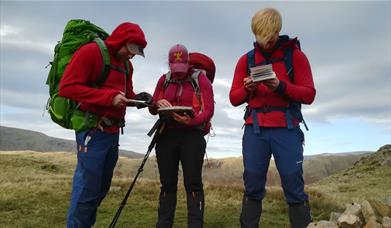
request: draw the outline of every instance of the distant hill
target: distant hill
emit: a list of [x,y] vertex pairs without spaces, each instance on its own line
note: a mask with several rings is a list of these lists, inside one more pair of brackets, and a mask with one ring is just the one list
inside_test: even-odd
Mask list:
[[384,201],[391,204],[391,148],[391,144],[383,146],[376,152],[363,157],[356,162],[355,162],[353,166],[343,171],[326,178],[309,186],[313,190],[330,195],[342,204],[348,202],[353,199],[355,200],[366,199],[374,199]]
[[[40,152],[74,152],[76,147],[74,140],[67,140],[58,138],[50,137],[42,133],[29,130],[0,126],[0,151],[13,151],[28,150]],[[142,154],[131,151],[124,150],[120,150],[120,155],[125,156],[131,158],[140,158],[144,156]]]
[[310,184],[317,181],[350,167],[357,161],[363,157],[364,157],[374,152],[372,151],[359,151],[355,152],[351,152],[330,154],[321,154],[314,157],[310,159],[305,159],[304,164],[304,178],[307,184]]
[[[304,178],[306,184],[310,184],[336,173],[344,170],[352,166],[352,165],[363,157],[374,152],[369,152],[365,153],[359,152],[357,153],[354,152],[350,153],[346,153],[342,156],[337,154],[321,155],[319,157],[315,156],[310,159],[304,161]],[[203,172],[203,181],[211,183],[216,183],[220,185],[226,185],[230,186],[234,185],[239,186],[243,186],[243,181],[242,177],[243,173],[243,163],[241,157],[230,157],[232,158],[210,159],[204,161]],[[121,160],[117,165],[118,172],[123,172],[129,174],[129,177],[134,176],[136,174],[141,161],[140,159],[133,159],[131,160]],[[151,156],[146,164],[143,174],[143,178],[159,180],[159,174],[155,156]],[[273,160],[271,160],[267,177],[267,186],[280,186],[280,178]],[[182,171],[179,169],[179,175],[182,176]]]
[[[75,147],[74,141],[50,137],[42,133],[32,131],[0,126],[0,150],[5,151],[13,151],[28,150],[42,152],[54,152],[58,151],[73,152]],[[358,151],[360,152],[331,153],[327,153],[316,155],[306,156],[304,162],[304,178],[306,184],[310,184],[350,167],[362,157],[372,153],[368,151]],[[210,159],[204,162],[203,176],[205,181],[242,185],[242,178],[243,168],[242,157],[234,158]],[[268,175],[267,186],[280,186],[280,178],[273,160],[271,160]],[[151,156],[149,163],[153,167],[144,169],[144,177],[152,179],[158,179],[158,172],[154,156]],[[127,171],[132,175],[136,173],[141,160],[134,160],[129,162]],[[140,159],[144,155],[130,151],[120,150],[120,155],[130,158],[136,158]]]
[[[327,154],[313,155],[309,158],[305,158],[303,166],[305,183],[310,184],[350,167],[361,158],[374,152],[365,151],[367,152],[360,151],[358,152],[354,152],[339,154]],[[204,172],[203,170],[204,179],[211,182],[223,182],[229,184],[236,183],[240,185],[242,182],[243,165],[241,156],[238,158],[210,159],[206,162],[204,162]],[[267,176],[267,186],[280,186],[280,178],[273,159],[270,161],[269,170]]]

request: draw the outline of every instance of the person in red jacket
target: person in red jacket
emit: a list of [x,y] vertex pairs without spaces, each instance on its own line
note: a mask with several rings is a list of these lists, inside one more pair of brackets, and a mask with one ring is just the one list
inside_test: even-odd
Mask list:
[[[130,98],[147,100],[151,102],[151,95],[144,92],[136,95],[133,89],[132,80],[133,67],[129,61],[135,54],[144,56],[143,51],[147,44],[143,31],[137,24],[127,22],[119,25],[105,41],[110,57],[111,68],[107,77],[103,84],[98,88],[94,84],[97,80],[103,67],[103,59],[98,46],[95,42],[86,44],[76,51],[65,70],[59,86],[59,95],[76,101],[80,104],[79,109],[87,114],[92,113],[98,116],[100,120],[95,128],[80,132],[76,132],[77,154],[78,161],[73,180],[73,186],[70,205],[67,220],[67,227],[92,227],[95,222],[97,209],[109,190],[114,170],[118,157],[119,129],[123,127],[126,107]],[[126,75],[126,62],[129,66],[129,76]]]
[[[240,219],[241,227],[258,227],[262,208],[262,200],[265,195],[265,189],[266,177],[270,159],[273,155],[280,177],[286,200],[289,206],[289,215],[291,226],[295,228],[304,228],[311,220],[308,196],[304,191],[303,170],[302,172],[304,135],[299,126],[299,122],[303,121],[300,109],[300,104],[311,104],[315,96],[315,90],[310,65],[305,55],[299,48],[297,39],[290,39],[286,36],[278,36],[282,26],[282,20],[278,10],[267,8],[259,11],[252,17],[252,30],[256,39],[253,50],[239,58],[235,71],[229,96],[232,106],[238,106],[246,102],[245,127],[242,146],[244,169],[243,175],[245,188]],[[260,80],[249,72],[256,72],[254,67],[268,65],[277,77],[267,80]]]
[[[203,129],[212,117],[214,112],[214,105],[212,85],[204,73],[197,72],[189,63],[189,55],[185,46],[178,44],[169,49],[169,65],[170,71],[159,78],[152,100],[156,103],[154,108],[150,108],[150,112],[155,115],[158,113],[159,109],[175,106],[187,106],[192,107],[194,113],[194,117],[186,113],[182,115],[173,112],[169,114],[160,113],[161,119],[165,119],[165,128],[157,140],[156,147],[156,155],[160,175],[161,189],[159,198],[158,219],[156,227],[172,227],[175,213],[177,197],[178,166],[181,161],[183,172],[185,189],[187,193],[188,225],[189,228],[203,227],[204,197],[202,178],[202,170],[203,162],[206,146],[204,135],[205,130]],[[194,76],[198,77],[198,81],[201,99],[197,98],[196,88],[194,88]]]

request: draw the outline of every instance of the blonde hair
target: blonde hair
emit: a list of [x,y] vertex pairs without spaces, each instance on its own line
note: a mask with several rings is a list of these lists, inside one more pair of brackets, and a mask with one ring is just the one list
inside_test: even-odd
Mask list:
[[255,36],[258,43],[263,44],[267,43],[268,42],[277,36],[281,30],[282,26],[282,19],[280,14],[276,9],[272,8],[264,8],[255,13],[255,15],[253,16],[251,25],[252,31]]

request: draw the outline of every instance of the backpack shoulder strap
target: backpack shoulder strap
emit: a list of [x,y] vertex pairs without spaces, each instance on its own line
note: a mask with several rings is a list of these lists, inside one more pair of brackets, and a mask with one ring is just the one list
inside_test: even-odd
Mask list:
[[166,73],[165,76],[165,80],[163,84],[163,88],[166,89],[168,86],[170,82],[171,78],[171,72],[170,71]]
[[249,76],[250,74],[250,68],[255,66],[255,49],[253,49],[246,54],[247,56],[247,72]]
[[125,61],[125,70],[126,80],[128,81],[130,78],[130,68],[129,61]]
[[190,82],[195,92],[199,93],[200,92],[199,85],[199,80],[198,78],[201,72],[200,70],[195,70],[192,74],[190,78],[190,79],[183,80],[177,81],[179,80],[172,80],[171,78],[171,74],[170,70],[169,72],[165,74],[165,80],[163,86],[164,89],[166,89],[170,83],[177,83]]
[[125,73],[124,71],[125,75],[125,94],[127,94],[127,86],[128,82],[130,79],[130,68],[129,61],[126,61],[124,62],[125,66]]
[[191,81],[190,82],[195,92],[198,94],[200,93],[199,78],[199,76],[201,72],[200,70],[196,70],[192,73],[191,77]]
[[[294,48],[290,47],[291,48],[286,48],[284,51],[284,61],[288,76],[291,83],[294,79],[294,75],[293,56]],[[307,125],[303,117],[301,110],[301,103],[297,102],[292,102],[289,107],[290,113],[301,122],[303,123],[307,131],[309,130]],[[297,39],[296,41],[296,45],[297,45],[299,50],[301,50],[300,43]]]
[[284,50],[284,61],[287,73],[290,80],[291,81],[293,81],[294,76],[293,65],[293,48],[288,48]]
[[[103,60],[103,65],[104,65],[98,78],[96,82],[95,83],[96,86],[99,87],[105,82],[108,76],[109,72],[111,68],[110,63],[110,56],[107,48],[103,40],[99,38],[95,38],[94,41],[95,42],[96,42],[100,50]],[[128,68],[128,65],[127,66]]]
[[[295,48],[291,47],[289,47],[284,50],[284,61],[287,73],[290,80],[291,81],[293,81],[294,77],[294,73],[293,58],[293,53]],[[301,50],[300,42],[296,37],[294,40],[296,45],[299,50]]]

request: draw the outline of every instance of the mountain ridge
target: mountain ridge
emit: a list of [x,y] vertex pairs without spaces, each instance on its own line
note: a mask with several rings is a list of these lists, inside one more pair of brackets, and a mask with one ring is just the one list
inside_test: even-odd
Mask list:
[[[71,140],[63,139],[49,136],[43,133],[35,131],[9,127],[0,126],[0,151],[19,151],[28,150],[40,152],[74,152],[76,147],[75,141]],[[120,149],[119,151],[120,155],[130,158],[141,158],[145,155],[132,151]]]
[[315,189],[320,192],[325,192],[336,197],[341,204],[346,203],[353,199],[353,200],[358,201],[364,199],[372,200],[373,199],[385,201],[391,204],[391,189],[388,184],[391,183],[391,144],[388,144],[381,147],[375,152],[362,157],[355,162],[352,166],[347,168],[342,171],[329,176],[309,186],[310,188]]

